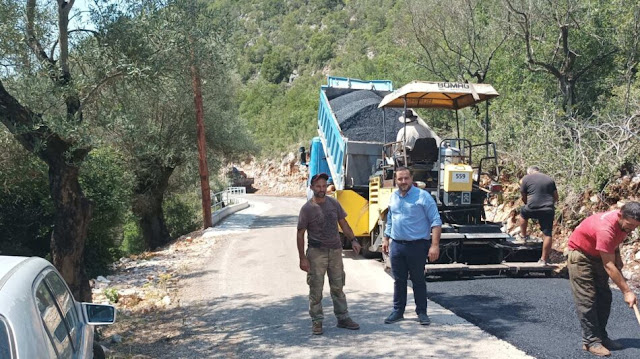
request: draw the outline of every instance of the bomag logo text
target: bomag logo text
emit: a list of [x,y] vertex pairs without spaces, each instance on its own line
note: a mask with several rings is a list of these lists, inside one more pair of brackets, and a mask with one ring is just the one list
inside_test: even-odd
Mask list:
[[455,83],[445,82],[441,82],[437,84],[439,89],[469,89],[469,84],[465,83]]

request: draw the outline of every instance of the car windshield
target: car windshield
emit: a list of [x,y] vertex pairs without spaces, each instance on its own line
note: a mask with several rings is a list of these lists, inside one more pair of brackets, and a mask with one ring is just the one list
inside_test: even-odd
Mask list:
[[6,322],[4,317],[0,316],[0,358],[13,358],[11,348],[11,339],[9,329]]

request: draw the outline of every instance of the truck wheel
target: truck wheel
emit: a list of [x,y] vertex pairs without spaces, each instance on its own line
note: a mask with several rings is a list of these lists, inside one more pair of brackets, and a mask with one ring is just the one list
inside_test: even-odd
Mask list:
[[370,251],[369,248],[371,245],[371,239],[366,237],[359,238],[359,240],[362,247],[361,253],[364,258],[370,259],[379,258],[381,257],[381,253],[379,252]]
[[340,238],[342,242],[342,245],[343,249],[347,250],[352,249],[351,241],[347,239],[345,235],[342,233],[340,233]]

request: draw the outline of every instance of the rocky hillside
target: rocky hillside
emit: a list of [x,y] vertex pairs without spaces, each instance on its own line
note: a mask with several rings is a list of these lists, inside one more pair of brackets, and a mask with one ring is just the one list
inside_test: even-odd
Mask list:
[[[272,159],[259,161],[253,158],[249,161],[233,164],[236,168],[244,172],[249,177],[255,178],[253,186],[255,193],[262,195],[291,196],[295,196],[302,197],[306,195],[306,190],[307,170],[306,166],[300,166],[297,156],[293,152],[289,152],[281,159]],[[229,168],[225,168],[225,172],[229,170]]]
[[[560,263],[566,261],[568,238],[575,227],[585,218],[593,213],[606,211],[619,208],[628,200],[640,201],[640,171],[634,174],[621,176],[615,180],[601,192],[585,191],[580,198],[563,200],[557,210],[557,220],[554,226],[553,241],[553,251],[551,257],[551,262]],[[513,235],[519,232],[519,227],[515,224],[519,208],[524,204],[520,201],[519,186],[515,183],[503,183],[504,195],[492,199],[486,209],[488,219],[497,222],[502,222],[504,231]],[[621,253],[625,266],[622,272],[635,288],[640,288],[640,230],[635,230],[622,245]],[[529,227],[530,235],[541,238],[542,236],[537,226]]]

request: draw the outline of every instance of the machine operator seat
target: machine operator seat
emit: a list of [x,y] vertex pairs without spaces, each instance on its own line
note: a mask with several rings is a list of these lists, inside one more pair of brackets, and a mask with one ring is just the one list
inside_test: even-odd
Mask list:
[[417,139],[412,150],[406,151],[409,158],[409,162],[416,164],[417,163],[423,163],[423,164],[436,162],[438,158],[438,147],[435,138],[428,137],[426,138],[421,138]]

